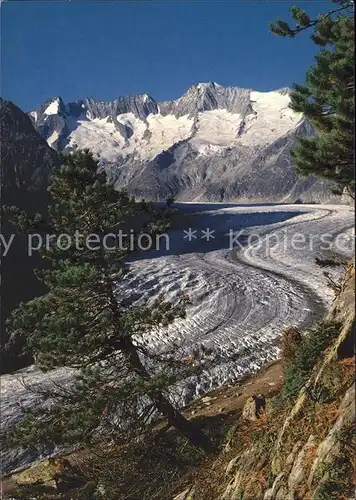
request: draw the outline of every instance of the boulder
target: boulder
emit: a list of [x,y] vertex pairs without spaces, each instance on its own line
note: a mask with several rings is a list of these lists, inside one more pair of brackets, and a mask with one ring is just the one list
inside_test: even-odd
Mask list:
[[248,398],[243,408],[242,416],[244,420],[254,421],[261,417],[262,413],[265,411],[266,403],[265,397],[261,394],[257,394],[259,395],[254,395]]
[[69,460],[63,457],[54,457],[37,462],[32,466],[18,473],[13,474],[11,478],[17,485],[21,487],[35,485],[39,486],[39,485],[61,491],[66,491],[74,487],[79,487],[83,486],[83,480],[77,468],[71,464]]

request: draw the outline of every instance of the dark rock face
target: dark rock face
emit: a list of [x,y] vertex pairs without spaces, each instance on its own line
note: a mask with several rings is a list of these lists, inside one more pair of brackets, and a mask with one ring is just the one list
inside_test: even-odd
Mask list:
[[[8,205],[8,200],[14,201],[13,190],[20,190],[25,193],[37,190],[43,190],[48,182],[48,178],[54,163],[57,154],[47,144],[34,128],[29,117],[10,101],[6,101],[0,100],[1,132],[1,139],[2,143],[1,152],[1,156],[2,164],[1,169],[2,179],[1,177],[3,203]],[[17,199],[18,202],[23,203],[22,199]]]
[[[56,164],[57,155],[40,136],[33,127],[30,118],[11,102],[7,101],[0,101],[1,139],[1,234],[8,240],[12,233],[16,231],[10,224],[5,211],[2,207],[14,205],[30,213],[44,213],[48,203],[47,188],[50,173]],[[1,336],[2,346],[6,343],[5,321],[11,312],[21,301],[25,301],[43,292],[43,285],[33,276],[33,269],[39,267],[40,263],[38,256],[28,257],[26,237],[22,235],[16,234],[7,256],[2,256],[1,265]],[[2,371],[12,371],[26,364],[30,360],[19,357],[22,343],[13,339],[2,354]]]
[[110,102],[104,102],[98,101],[92,98],[88,98],[83,101],[84,107],[91,119],[98,118],[105,118],[109,116],[115,117],[121,114],[128,113],[133,113],[135,117],[140,118],[143,122],[150,113],[156,114],[158,111],[157,103],[152,98],[146,94],[139,94],[128,97],[122,97]]
[[196,113],[206,111],[218,109],[225,109],[232,113],[238,113],[244,116],[252,111],[250,104],[250,91],[246,89],[232,88],[225,88],[213,82],[205,84],[194,84],[182,97],[175,101],[167,101],[159,104],[160,111],[162,115],[173,114],[177,117],[187,115],[194,117]]
[[109,123],[113,123],[114,124],[116,129],[121,135],[124,139],[128,139],[133,135],[133,131],[131,127],[130,127],[126,124],[121,124],[123,123],[119,122],[115,116],[109,116],[108,121]]

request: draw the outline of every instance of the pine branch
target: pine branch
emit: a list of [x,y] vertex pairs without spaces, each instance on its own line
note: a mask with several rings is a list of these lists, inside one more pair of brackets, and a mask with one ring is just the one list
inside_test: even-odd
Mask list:
[[317,26],[321,23],[335,14],[349,9],[354,7],[354,1],[348,1],[346,5],[344,4],[337,8],[333,9],[326,13],[321,15],[317,19],[309,20],[308,24],[304,25],[298,25],[297,24],[295,28],[291,28],[286,22],[279,19],[271,23],[270,26],[272,33],[278,36],[285,36],[294,37],[301,32],[313,27]]

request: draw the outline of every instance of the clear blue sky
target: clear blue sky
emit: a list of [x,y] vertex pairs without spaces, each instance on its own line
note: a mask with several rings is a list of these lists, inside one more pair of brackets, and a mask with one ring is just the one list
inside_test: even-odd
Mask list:
[[[157,2],[78,2],[29,2],[23,1],[2,3],[1,14],[2,41],[1,92],[3,98],[10,99],[26,111],[35,108],[52,96],[60,95],[65,102],[91,96],[105,101],[124,95],[147,92],[157,100],[177,98],[194,82],[215,81],[225,86],[237,86],[259,90],[267,90],[290,86],[293,81],[302,82],[306,68],[313,62],[315,47],[307,34],[293,40],[278,38],[269,32],[268,24],[277,17],[288,18],[288,9],[297,2],[286,1],[274,2],[177,1]],[[313,15],[330,8],[330,2],[311,0],[297,3]]]

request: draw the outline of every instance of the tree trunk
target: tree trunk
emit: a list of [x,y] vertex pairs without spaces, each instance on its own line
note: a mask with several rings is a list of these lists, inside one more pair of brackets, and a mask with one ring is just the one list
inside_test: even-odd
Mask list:
[[[183,416],[160,391],[154,390],[148,394],[158,411],[167,418],[169,424],[184,434],[190,441],[194,445],[206,452],[212,452],[214,448],[210,440],[202,431],[199,427],[195,425]],[[151,377],[139,357],[137,350],[130,337],[120,338],[117,348],[122,352],[132,369],[141,377],[148,381]],[[119,324],[119,314],[117,302],[114,293],[114,284],[109,276],[108,279],[108,286],[107,290],[115,320],[115,324]]]
[[[203,433],[201,429],[185,418],[181,412],[177,410],[163,394],[161,391],[156,390],[149,394],[148,394],[158,411],[167,418],[169,425],[174,427],[187,437],[192,444],[200,448],[206,452],[213,452],[213,445],[207,436]],[[150,376],[140,359],[136,348],[132,342],[128,337],[124,342],[124,347],[123,352],[134,371],[145,380],[149,380]]]

